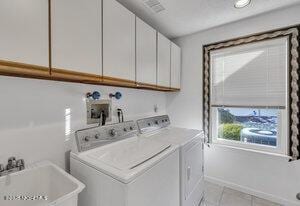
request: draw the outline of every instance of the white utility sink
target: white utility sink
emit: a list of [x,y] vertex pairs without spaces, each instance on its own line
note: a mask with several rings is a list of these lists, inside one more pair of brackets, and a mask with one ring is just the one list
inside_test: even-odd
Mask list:
[[60,168],[48,161],[35,164],[19,172],[13,173],[6,176],[0,177],[0,206],[76,206],[78,194],[86,187],[80,182]]

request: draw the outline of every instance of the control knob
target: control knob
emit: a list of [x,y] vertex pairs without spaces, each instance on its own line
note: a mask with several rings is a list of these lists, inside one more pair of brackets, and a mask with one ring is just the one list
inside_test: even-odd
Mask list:
[[111,137],[115,137],[117,134],[116,130],[115,129],[111,129],[109,132],[109,133]]
[[85,142],[88,142],[90,137],[88,136],[87,135],[84,139]]

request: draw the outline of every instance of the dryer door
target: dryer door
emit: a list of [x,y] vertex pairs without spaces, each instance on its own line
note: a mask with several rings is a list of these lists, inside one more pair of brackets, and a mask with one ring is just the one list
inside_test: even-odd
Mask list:
[[191,142],[184,147],[182,151],[183,152],[182,156],[183,160],[182,163],[183,170],[182,185],[185,191],[182,191],[184,196],[184,200],[181,205],[198,205],[199,201],[202,199],[203,187],[203,144],[201,140],[198,139]]

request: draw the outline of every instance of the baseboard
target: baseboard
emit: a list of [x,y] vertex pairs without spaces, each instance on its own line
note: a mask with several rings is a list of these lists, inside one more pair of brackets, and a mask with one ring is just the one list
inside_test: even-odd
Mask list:
[[209,182],[223,186],[236,190],[252,195],[257,197],[271,201],[276,203],[281,204],[285,206],[298,206],[300,205],[299,202],[296,202],[292,201],[279,197],[269,194],[262,192],[263,191],[254,190],[250,188],[239,185],[229,182],[216,178],[208,176],[205,176],[204,179]]

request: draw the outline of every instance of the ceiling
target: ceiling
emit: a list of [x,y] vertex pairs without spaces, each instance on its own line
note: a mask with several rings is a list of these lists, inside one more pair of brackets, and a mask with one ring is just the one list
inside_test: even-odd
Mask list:
[[156,13],[152,11],[143,3],[147,0],[117,0],[122,4],[137,15],[139,17],[168,37],[173,38],[182,36],[231,22],[256,15],[278,9],[291,6],[296,4],[300,4],[300,0],[253,0],[247,8],[239,9],[234,8],[234,4],[235,0],[158,0],[166,10]]

